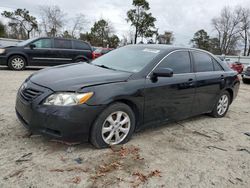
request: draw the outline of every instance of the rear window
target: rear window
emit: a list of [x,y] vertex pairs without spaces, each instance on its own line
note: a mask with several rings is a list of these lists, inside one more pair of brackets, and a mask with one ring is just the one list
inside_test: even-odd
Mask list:
[[201,52],[192,52],[193,54],[194,59],[195,63],[196,72],[209,72],[214,70],[213,62],[211,58],[208,54]]
[[223,69],[219,63],[215,60],[213,58],[214,67],[214,71],[223,71]]
[[54,46],[55,48],[66,49],[72,49],[72,41],[71,40],[59,39],[54,39]]
[[73,41],[74,49],[85,50],[90,50],[90,47],[87,43],[79,41]]
[[102,49],[100,48],[98,48],[96,49],[95,50],[96,53],[101,53],[102,51]]
[[103,49],[102,52],[104,54],[108,53],[113,50],[111,49]]

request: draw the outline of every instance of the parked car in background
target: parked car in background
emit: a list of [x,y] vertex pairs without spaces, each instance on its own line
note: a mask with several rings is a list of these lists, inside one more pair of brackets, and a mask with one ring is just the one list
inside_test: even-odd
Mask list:
[[230,68],[231,68],[236,71],[240,74],[243,72],[244,66],[242,63],[238,62],[235,62],[230,64]]
[[250,83],[250,65],[246,66],[246,67],[244,71],[243,70],[242,77],[243,83]]
[[224,59],[224,62],[232,69],[236,71],[240,74],[243,72],[244,66],[242,63],[238,62],[233,62],[229,60],[231,59]]
[[28,78],[19,89],[16,100],[16,112],[19,119],[31,132],[42,134],[59,139],[71,141],[90,141],[95,147],[102,148],[113,145],[126,143],[131,137],[134,132],[146,127],[184,119],[189,117],[208,113],[217,118],[223,118],[237,95],[240,83],[237,73],[228,67],[213,55],[208,52],[196,49],[170,47],[166,45],[129,45],[113,51],[89,63],[80,63],[72,65],[56,67],[39,71]]
[[27,66],[51,66],[71,63],[83,61],[84,62],[89,61],[93,59],[92,48],[89,43],[78,40],[71,39],[55,38],[50,38],[46,37],[44,38],[35,38],[24,41],[19,43],[15,46],[9,46],[0,48],[0,65],[4,65],[8,66],[11,70],[23,70]]
[[98,48],[93,52],[94,54],[94,58],[97,58],[103,55],[108,53],[114,49],[112,48]]

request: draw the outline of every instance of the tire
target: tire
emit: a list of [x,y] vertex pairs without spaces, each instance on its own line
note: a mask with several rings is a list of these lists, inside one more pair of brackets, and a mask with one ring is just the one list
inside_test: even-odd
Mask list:
[[223,91],[219,97],[213,110],[211,114],[213,117],[217,118],[221,118],[225,116],[228,110],[230,105],[231,97],[229,93],[230,92],[224,91]]
[[[106,148],[112,145],[124,144],[125,143],[129,141],[135,129],[135,117],[134,113],[131,108],[127,105],[123,103],[114,103],[106,108],[99,116],[94,123],[91,130],[90,141],[96,148]],[[120,114],[120,119],[119,117]],[[116,135],[118,134],[119,136]]]
[[27,64],[26,59],[22,56],[16,55],[14,55],[10,57],[8,61],[8,67],[12,70],[21,71],[19,70],[24,70]]

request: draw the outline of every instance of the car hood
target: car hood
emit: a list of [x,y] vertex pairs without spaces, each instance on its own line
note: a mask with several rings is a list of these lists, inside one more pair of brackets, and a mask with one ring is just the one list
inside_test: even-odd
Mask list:
[[117,71],[103,68],[93,65],[86,63],[76,63],[78,64],[65,65],[44,69],[34,74],[30,77],[30,81],[36,84],[53,90],[54,91],[77,91],[82,88],[95,85],[106,84],[110,83],[126,81],[130,77],[132,73]]

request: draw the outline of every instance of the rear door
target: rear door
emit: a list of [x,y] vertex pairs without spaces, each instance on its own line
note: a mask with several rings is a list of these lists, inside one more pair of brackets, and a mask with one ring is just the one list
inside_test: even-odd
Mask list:
[[74,60],[75,62],[80,61],[86,61],[92,59],[92,48],[88,43],[81,41],[77,40],[73,40],[73,46]]
[[194,63],[195,72],[196,78],[196,96],[194,106],[193,114],[200,114],[210,112],[213,108],[218,97],[221,91],[225,84],[225,73],[223,69],[215,59],[207,53],[200,51],[192,51],[192,55]]
[[54,56],[52,60],[53,60],[52,64],[63,64],[72,63],[74,59],[74,51],[72,47],[73,46],[72,41],[73,40],[65,39],[55,38],[54,41],[54,47],[53,52]]
[[184,50],[185,51],[177,51],[172,53],[165,58],[158,66],[161,68],[172,68],[174,73],[172,77],[160,77],[155,81],[149,78],[146,79],[145,92],[145,103],[144,120],[145,124],[156,122],[164,122],[170,120],[176,120],[185,118],[190,116],[195,93],[195,75],[192,70],[189,52]]

